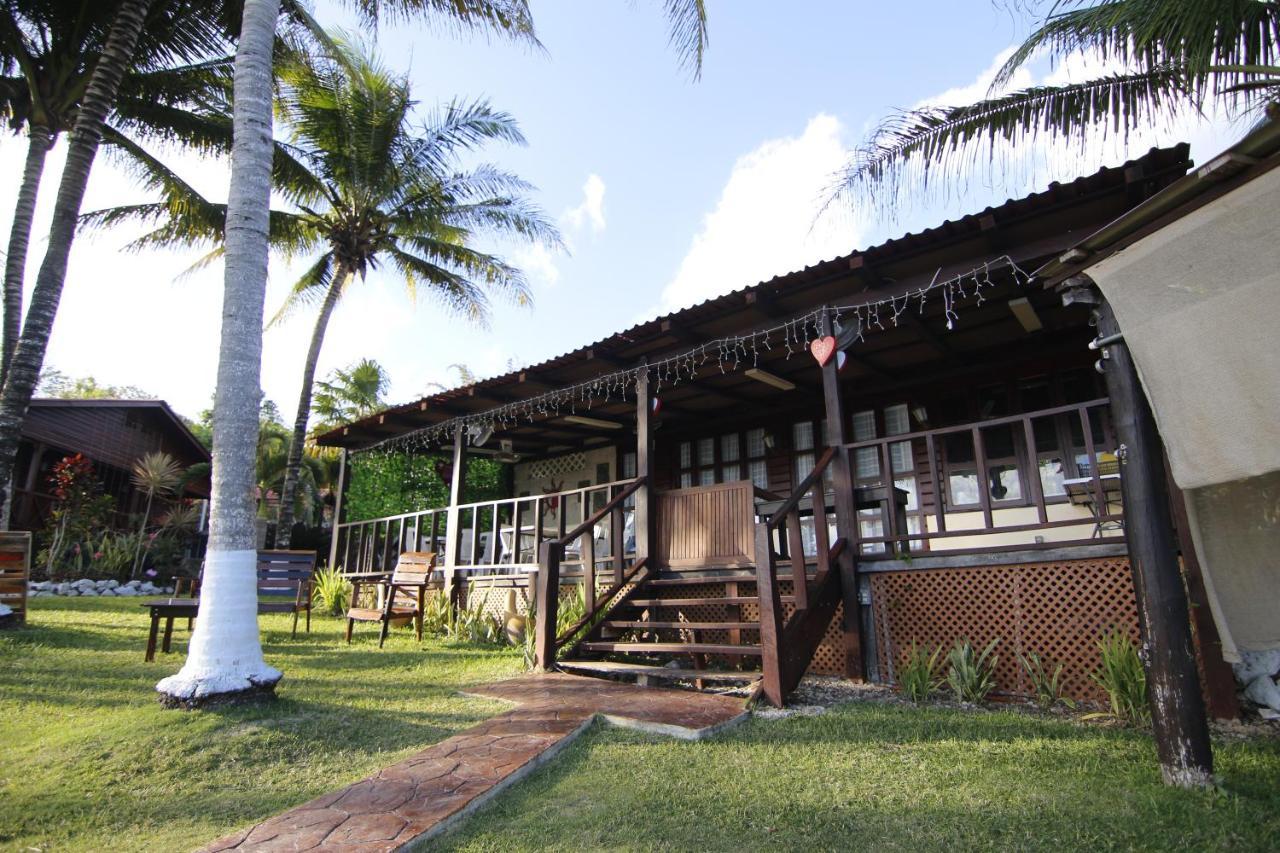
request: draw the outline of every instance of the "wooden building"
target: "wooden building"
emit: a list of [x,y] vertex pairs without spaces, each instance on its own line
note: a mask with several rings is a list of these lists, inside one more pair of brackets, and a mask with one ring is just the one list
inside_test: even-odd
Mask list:
[[[510,586],[525,594],[583,582],[589,607],[602,620],[583,637],[539,623],[539,662],[580,672],[698,680],[758,679],[765,698],[778,703],[806,671],[890,681],[909,646],[999,641],[999,691],[1016,696],[1030,689],[1017,657],[1031,652],[1063,665],[1067,693],[1089,700],[1101,696],[1088,674],[1098,664],[1097,640],[1110,629],[1139,633],[1125,539],[1114,434],[1086,308],[1068,305],[1030,273],[1186,174],[1189,149],[1183,144],[923,231],[819,263],[636,326],[540,364],[387,410],[319,437],[320,443],[353,452],[453,452],[454,503],[381,520],[338,518],[330,560],[348,571],[386,569],[401,550],[438,550],[446,589],[461,597],[485,596],[501,612]],[[514,491],[507,499],[459,506],[459,460],[467,452],[512,462]],[[1205,666],[1222,667],[1217,649],[1202,649]],[[546,614],[555,595],[543,592],[538,613]]]
[[[45,524],[51,500],[48,478],[55,464],[69,455],[82,454],[93,463],[105,493],[114,497],[120,518],[143,511],[146,497],[133,486],[131,475],[133,464],[146,453],[160,451],[170,454],[183,467],[210,462],[210,454],[163,400],[71,399],[39,398],[32,400],[24,425],[15,467],[15,484],[10,526],[16,530],[40,530]],[[185,485],[185,496],[193,498],[209,497],[208,474]]]

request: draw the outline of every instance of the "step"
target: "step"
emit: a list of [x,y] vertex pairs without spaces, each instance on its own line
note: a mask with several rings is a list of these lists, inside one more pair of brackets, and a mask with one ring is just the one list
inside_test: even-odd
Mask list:
[[[673,587],[712,584],[735,582],[740,583],[754,583],[758,580],[755,572],[734,574],[691,576],[684,575],[678,576],[659,576],[643,582],[642,587]],[[790,581],[792,576],[790,572],[777,575],[777,581]]]
[[756,644],[665,643],[657,642],[625,642],[596,641],[581,643],[580,648],[585,651],[639,654],[647,653],[662,654],[708,654],[760,656],[762,652],[760,645]]
[[753,683],[761,678],[760,672],[735,672],[678,668],[603,661],[584,661],[562,660],[557,663],[558,667],[569,671],[607,675],[622,675],[671,680],[696,680],[726,682]]
[[624,629],[674,629],[697,630],[758,630],[759,622],[698,622],[623,620],[606,620],[599,624],[605,627]]
[[[648,607],[687,607],[711,604],[737,605],[758,603],[758,596],[724,596],[722,597],[671,598],[632,598],[622,603],[627,606]],[[781,596],[781,602],[794,602],[793,596]]]

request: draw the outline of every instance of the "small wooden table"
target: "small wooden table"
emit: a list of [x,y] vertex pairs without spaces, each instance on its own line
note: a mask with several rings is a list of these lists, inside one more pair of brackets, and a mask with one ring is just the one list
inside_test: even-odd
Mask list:
[[166,619],[162,648],[163,652],[169,653],[174,618],[192,619],[198,615],[199,598],[165,598],[144,601],[139,604],[149,609],[151,621],[145,656],[146,663],[154,661],[160,619]]

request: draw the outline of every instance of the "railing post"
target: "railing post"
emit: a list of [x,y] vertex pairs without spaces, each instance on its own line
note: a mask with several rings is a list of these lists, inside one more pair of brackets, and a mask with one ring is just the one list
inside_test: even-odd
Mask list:
[[798,508],[787,515],[786,521],[788,536],[788,549],[792,572],[792,584],[795,609],[798,611],[808,609],[808,590],[801,522]]
[[336,566],[339,543],[340,528],[342,511],[344,507],[344,497],[347,475],[348,452],[345,448],[340,452],[338,478],[335,499],[335,503],[331,527],[331,539],[329,553],[328,566],[332,569]]
[[547,541],[542,543],[539,555],[539,570],[537,576],[535,592],[536,602],[535,633],[535,666],[544,672],[554,666],[559,593],[560,565],[564,551],[557,541]]
[[634,529],[636,541],[635,560],[651,556],[652,531],[651,504],[652,486],[651,467],[652,443],[651,421],[652,401],[647,366],[638,372],[635,386],[637,419],[636,430],[637,449],[636,464],[636,477],[644,479],[644,485],[635,493],[634,516]]
[[785,699],[780,644],[783,626],[781,601],[777,585],[768,524],[756,523],[754,533],[754,551],[756,566],[759,607],[759,629],[762,659],[762,685],[764,698],[774,707],[782,707]]
[[[836,450],[831,463],[838,537],[853,543],[858,541],[857,514],[854,499],[849,450],[844,446],[846,442],[844,411],[837,371],[838,358],[832,357],[821,369],[826,416],[828,444]],[[845,675],[856,680],[864,678],[867,668],[864,661],[863,616],[856,563],[855,548],[844,548],[838,558],[841,580],[845,650]],[[833,335],[830,313],[823,311],[820,319],[822,335]]]
[[446,519],[446,533],[444,575],[444,591],[451,605],[457,605],[458,593],[456,581],[456,574],[460,541],[462,533],[459,505],[465,480],[465,432],[460,424],[455,430],[453,445],[450,491],[450,499]]

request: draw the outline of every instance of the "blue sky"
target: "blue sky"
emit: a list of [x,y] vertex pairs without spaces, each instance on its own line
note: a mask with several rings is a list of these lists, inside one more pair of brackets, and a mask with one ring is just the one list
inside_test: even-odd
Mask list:
[[[536,298],[533,310],[498,305],[489,329],[467,327],[426,298],[411,306],[392,277],[376,274],[347,294],[329,329],[320,374],[366,355],[390,369],[395,402],[417,398],[433,383],[457,384],[450,363],[465,363],[483,376],[550,357],[654,315],[997,202],[1185,137],[1201,162],[1241,133],[1220,119],[1206,123],[1185,118],[1122,143],[1097,139],[1067,150],[1038,149],[1034,162],[1021,160],[1004,183],[971,182],[942,197],[916,202],[892,221],[855,211],[815,222],[821,190],[846,150],[889,110],[928,101],[960,103],[979,98],[1003,52],[1028,31],[1029,23],[991,2],[812,2],[784,4],[762,0],[710,0],[711,43],[701,81],[692,83],[669,49],[658,0],[536,0],[533,5],[545,54],[505,42],[451,37],[422,24],[383,26],[375,45],[388,66],[406,71],[424,108],[453,97],[486,97],[519,120],[530,146],[491,148],[485,156],[538,185],[537,201],[560,222],[572,254],[555,255],[526,247],[499,247],[528,270]],[[121,254],[129,233],[111,232],[77,243],[48,362],[70,375],[92,374],[101,382],[141,386],[192,416],[209,403],[216,363],[221,271],[212,270],[175,282],[192,253]],[[263,377],[266,394],[291,416],[310,324],[302,315],[267,333]],[[144,198],[111,162],[98,163],[85,209]],[[174,153],[168,158],[209,196],[226,198],[226,165]],[[15,193],[26,141],[6,136],[0,143],[0,192]],[[1057,79],[1096,67],[1086,60],[1063,69],[1034,64],[1019,83]],[[279,306],[293,270],[273,260],[267,313]],[[316,16],[330,26],[353,26],[351,15],[322,0]],[[45,197],[49,209],[62,156],[53,156]],[[42,239],[33,246],[30,280],[44,251]],[[0,209],[0,227],[7,229],[9,209]]]

